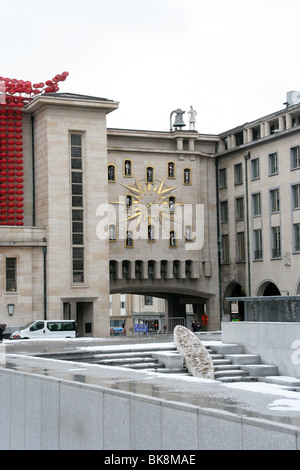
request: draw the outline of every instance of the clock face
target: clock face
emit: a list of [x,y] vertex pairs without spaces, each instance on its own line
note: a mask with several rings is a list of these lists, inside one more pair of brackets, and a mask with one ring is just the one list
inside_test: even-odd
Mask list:
[[157,191],[153,190],[145,190],[141,195],[139,198],[139,205],[143,205],[146,207],[148,207],[153,204],[159,204],[157,205],[163,204],[164,201],[163,198]]
[[[156,218],[163,224],[163,219],[174,220],[172,213],[174,212],[175,198],[173,197],[169,199],[170,192],[171,193],[181,185],[174,186],[168,189],[165,185],[165,178],[159,183],[149,183],[141,184],[135,175],[135,186],[129,186],[119,183],[123,187],[130,192],[131,200],[131,204],[126,207],[128,215],[126,221],[136,220],[136,229],[138,229],[141,222],[148,222],[149,218]],[[126,205],[126,201],[122,202],[116,202],[112,204],[122,204]],[[170,199],[172,202],[172,208],[170,208]]]

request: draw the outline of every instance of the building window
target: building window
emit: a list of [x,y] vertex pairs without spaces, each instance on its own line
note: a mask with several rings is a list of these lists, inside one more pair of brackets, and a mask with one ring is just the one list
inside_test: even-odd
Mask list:
[[244,232],[240,232],[238,233],[237,234],[237,261],[241,262],[245,261],[245,243]]
[[109,166],[108,164],[108,182],[115,182],[116,180],[116,178],[115,165],[110,164]]
[[6,258],[6,292],[16,292],[17,288],[17,259],[15,258]]
[[171,162],[168,162],[167,166],[167,170],[168,178],[174,178],[176,177],[175,168],[175,162],[169,161]]
[[153,304],[153,297],[148,295],[145,295],[144,299],[145,305],[150,306],[154,305]]
[[172,248],[176,248],[177,246],[177,242],[176,235],[175,231],[171,230],[173,231],[170,231],[169,247],[170,246]]
[[256,193],[252,195],[253,209],[253,216],[260,216],[261,214],[261,193]]
[[133,200],[132,195],[126,195],[125,198],[125,206],[127,211],[132,209],[132,204]]
[[298,223],[296,224],[294,224],[294,251],[296,252],[300,252],[300,224]]
[[128,160],[124,160],[124,176],[127,177],[131,177],[132,175],[132,161],[127,159]]
[[190,185],[192,184],[191,177],[191,169],[189,168],[185,168],[184,171],[184,185]]
[[150,224],[148,224],[148,241],[151,242],[155,241],[155,229],[154,225]]
[[279,190],[278,188],[274,190],[272,190],[270,191],[271,203],[271,213],[279,212],[280,210],[280,203]]
[[174,196],[170,196],[169,199],[169,212],[171,213],[175,212],[176,202],[176,198]]
[[300,167],[300,147],[298,146],[291,148],[290,153],[291,151],[291,169],[295,169]]
[[78,247],[73,247],[73,282],[76,283],[83,283],[84,281],[84,248]]
[[185,225],[185,242],[193,242],[193,237],[192,239],[193,232],[192,227],[191,225],[187,225],[186,227]]
[[115,224],[110,224],[109,227],[109,241],[116,241],[117,239],[117,229]]
[[228,234],[224,234],[223,236],[222,234],[222,262],[224,263],[228,263],[229,261],[229,238]]
[[298,184],[293,186],[292,187],[292,199],[293,209],[299,209],[300,207],[300,184]]
[[235,185],[242,184],[243,182],[242,167],[242,163],[241,163],[234,165],[234,181]]
[[74,170],[82,170],[82,135],[80,134],[71,134],[71,169]]
[[220,211],[221,223],[227,223],[228,221],[228,201],[222,201],[220,204]]
[[262,259],[262,233],[261,229],[256,229],[258,230],[254,230],[254,260],[258,260]]
[[280,258],[281,256],[281,240],[280,227],[278,226],[274,227],[272,227],[272,257],[273,259]]
[[152,166],[148,166],[146,170],[146,182],[149,183],[154,183],[154,168]]
[[243,220],[244,218],[244,201],[243,197],[240,197],[236,198],[236,219],[239,220]]
[[220,189],[228,187],[227,186],[227,177],[226,168],[224,168],[219,170],[219,187]]
[[77,210],[72,210],[72,244],[75,245],[83,245],[84,243],[84,229],[83,214],[84,214],[83,210],[75,209]]
[[72,283],[84,283],[84,211],[83,188],[83,138],[82,134],[75,133],[77,134],[71,134],[71,182],[72,204],[72,212],[71,210],[72,218]]
[[125,247],[128,248],[132,248],[133,246],[133,233],[132,231],[128,231],[126,232]]
[[83,207],[83,175],[82,171],[72,171],[71,177],[72,181],[72,207]]
[[278,155],[277,153],[273,153],[269,155],[269,176],[271,176],[277,174],[278,174]]
[[254,158],[256,159],[251,160],[251,178],[252,180],[261,178],[260,177],[260,173],[259,158]]

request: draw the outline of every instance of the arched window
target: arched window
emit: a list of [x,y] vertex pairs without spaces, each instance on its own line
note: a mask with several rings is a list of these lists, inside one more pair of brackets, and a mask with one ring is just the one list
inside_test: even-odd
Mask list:
[[171,161],[169,161],[167,165],[167,174],[168,178],[174,178],[176,177],[176,173],[175,168],[176,170],[175,162]]
[[175,212],[176,202],[176,198],[174,196],[170,196],[169,199],[169,212],[171,213]]
[[174,230],[170,231],[170,237],[169,244],[170,248],[176,248],[177,246],[176,234]]
[[148,241],[151,242],[155,241],[155,229],[154,225],[150,224],[148,226]]
[[124,161],[124,177],[131,177],[132,175],[132,161],[128,159],[127,159],[125,160]]
[[184,185],[190,185],[192,184],[191,177],[191,169],[189,168],[185,168],[184,171]]
[[108,182],[115,182],[116,180],[116,178],[115,165],[111,164],[109,165],[108,166]]
[[133,232],[131,231],[127,231],[126,236],[125,243],[125,247],[128,248],[133,248],[134,245],[133,240]]
[[117,239],[117,232],[116,225],[114,224],[110,224],[109,227],[109,241],[116,241]]
[[132,206],[132,195],[127,194],[125,197],[125,204],[126,210],[130,210]]
[[152,166],[148,166],[146,169],[146,182],[149,183],[154,183],[154,168]]

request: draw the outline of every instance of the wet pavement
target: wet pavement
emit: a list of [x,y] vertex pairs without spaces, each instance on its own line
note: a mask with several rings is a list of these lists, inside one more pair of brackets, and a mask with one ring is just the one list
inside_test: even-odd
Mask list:
[[[126,346],[141,344],[151,349],[151,345],[158,343],[166,347],[173,342],[173,335],[154,335],[149,337],[142,335],[137,337],[133,336],[92,339],[82,338],[63,340],[48,340],[6,341],[1,345],[5,350],[5,356],[6,364],[1,366],[19,371],[31,373],[124,391],[161,399],[196,405],[206,409],[212,409],[223,410],[241,416],[256,417],[279,423],[283,423],[295,426],[300,429],[300,392],[288,390],[281,386],[259,382],[249,383],[238,383],[224,384],[219,382],[183,375],[157,373],[152,371],[127,369],[120,367],[112,367],[84,362],[78,362],[49,359],[46,355],[59,354],[63,358],[64,354],[71,352],[81,352],[102,350],[112,347],[116,349]],[[197,335],[201,341],[208,342],[221,341],[221,335],[218,331],[211,333],[201,333]],[[43,357],[33,357],[38,355],[43,355]]]

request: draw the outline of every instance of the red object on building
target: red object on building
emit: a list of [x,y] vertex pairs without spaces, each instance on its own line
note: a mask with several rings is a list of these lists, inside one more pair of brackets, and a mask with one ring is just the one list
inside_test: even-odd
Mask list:
[[[23,149],[22,126],[22,108],[31,101],[35,96],[47,93],[54,93],[59,91],[58,82],[65,81],[69,74],[67,71],[57,75],[51,80],[34,84],[29,81],[20,80],[0,77],[0,83],[5,84],[5,95],[0,95],[0,196],[0,225],[18,226],[23,225],[23,201],[24,195],[23,190]],[[4,90],[2,85],[0,90]]]

